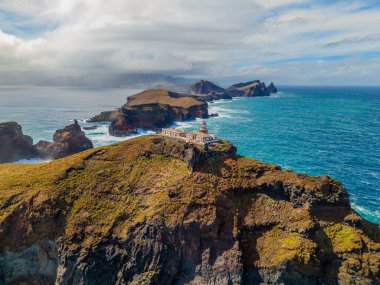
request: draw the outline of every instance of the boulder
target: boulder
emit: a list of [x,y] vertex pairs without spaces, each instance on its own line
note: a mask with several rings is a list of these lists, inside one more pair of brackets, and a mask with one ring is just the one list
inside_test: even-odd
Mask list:
[[38,156],[37,152],[33,145],[33,139],[29,136],[23,134],[21,125],[16,122],[7,122],[3,123],[0,123],[0,163],[7,163],[16,161],[22,159],[27,159],[39,157]]

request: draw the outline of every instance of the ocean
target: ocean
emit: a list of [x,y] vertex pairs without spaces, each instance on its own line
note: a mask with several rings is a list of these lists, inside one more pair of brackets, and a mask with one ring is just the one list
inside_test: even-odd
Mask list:
[[[351,204],[356,211],[372,222],[380,223],[380,148],[380,87],[281,87],[279,93],[269,97],[253,98],[237,98],[233,100],[223,100],[210,103],[210,113],[219,113],[218,117],[210,118],[206,120],[210,132],[215,133],[221,138],[231,141],[238,149],[239,154],[257,159],[299,172],[314,175],[326,174],[341,181],[349,193]],[[141,90],[123,89],[100,89],[37,87],[0,87],[0,121],[18,121],[23,127],[24,133],[33,137],[35,142],[42,139],[51,140],[55,130],[70,124],[73,119],[79,119],[82,126],[99,125],[98,129],[86,132],[87,136],[92,140],[95,146],[111,144],[125,139],[108,136],[106,124],[88,124],[84,120],[105,110],[111,110],[124,104],[127,96],[134,94]],[[175,125],[188,131],[199,128],[200,119],[189,122],[179,123]],[[139,135],[150,133],[139,129]]]

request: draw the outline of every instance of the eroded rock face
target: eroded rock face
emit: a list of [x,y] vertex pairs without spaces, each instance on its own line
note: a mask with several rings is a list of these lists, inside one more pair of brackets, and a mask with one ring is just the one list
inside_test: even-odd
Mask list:
[[158,89],[156,90],[148,90],[129,97],[127,103],[119,109],[118,114],[113,114],[113,119],[109,128],[109,134],[116,136],[126,136],[135,133],[137,128],[151,129],[155,130],[170,125],[174,122],[179,121],[189,120],[197,118],[208,118],[208,110],[206,102],[199,100],[195,97],[172,92],[165,90]]
[[[55,241],[59,248],[56,284],[229,284],[377,284],[380,280],[380,226],[369,223],[351,209],[347,193],[339,182],[327,176],[312,177],[283,170],[279,167],[236,155],[236,148],[227,142],[212,145],[206,150],[183,141],[159,136],[144,136],[112,146],[100,148],[44,165],[19,169],[17,175],[25,178],[14,185],[6,165],[0,166],[0,193],[5,204],[0,207],[0,252],[19,252],[40,241],[48,239]],[[24,172],[34,173],[33,177],[23,176]]]
[[85,135],[76,119],[74,123],[62,129],[56,131],[53,137],[53,142],[43,141],[38,142],[35,146],[38,151],[40,156],[46,158],[51,158],[56,159],[64,157],[86,150],[93,148],[93,144]]
[[221,87],[209,81],[205,80],[200,80],[195,83],[190,87],[189,92],[191,94],[203,94],[218,93],[222,93],[225,91],[224,88]]
[[233,96],[234,97],[256,97],[269,96],[270,94],[269,90],[267,88],[264,82],[260,82],[260,80],[256,80],[247,82],[243,83],[240,83],[233,85],[228,88],[227,87],[227,92]]
[[274,94],[278,92],[278,90],[276,86],[275,86],[273,82],[271,82],[269,86],[267,88],[269,93]]
[[110,111],[105,111],[100,113],[100,114],[93,117],[87,120],[89,122],[111,122],[114,120],[115,120],[119,113],[119,110],[114,110]]
[[38,156],[37,152],[33,145],[33,139],[29,136],[23,134],[21,125],[15,122],[6,122],[4,123],[0,123],[0,163],[13,162],[22,159],[27,159],[39,157]]
[[58,259],[58,246],[52,241],[46,240],[42,240],[31,245],[20,249],[16,251],[4,251],[0,253],[0,284],[17,284],[40,285],[50,285],[54,284],[57,277]]

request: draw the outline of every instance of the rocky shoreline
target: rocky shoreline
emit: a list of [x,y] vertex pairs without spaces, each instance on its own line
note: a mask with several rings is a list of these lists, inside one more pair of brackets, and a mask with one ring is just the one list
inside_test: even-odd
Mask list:
[[[110,136],[124,137],[136,134],[138,128],[156,131],[163,127],[167,127],[175,123],[200,118],[217,117],[218,113],[208,114],[208,103],[223,99],[233,99],[233,97],[249,97],[268,96],[272,93],[276,93],[277,89],[272,82],[267,88],[264,82],[257,80],[236,84],[227,88],[223,88],[207,80],[201,80],[191,85],[187,93],[179,93],[161,89],[150,89],[131,96],[127,98],[127,103],[115,110],[105,111],[89,119],[88,122],[110,122],[108,129]],[[33,138],[23,135],[21,126],[15,122],[0,123],[0,163],[12,162],[23,159],[39,158],[48,159],[57,159],[92,148],[93,144],[85,135],[76,121],[71,125],[55,132],[52,142],[42,140],[33,146]],[[96,127],[88,127],[93,129]]]
[[272,82],[267,88],[264,82],[257,80],[236,84],[227,88],[223,88],[209,81],[201,80],[191,85],[187,93],[178,93],[163,89],[150,89],[134,95],[127,98],[127,103],[116,110],[109,111],[105,111],[89,119],[88,122],[110,122],[109,130],[109,134],[113,136],[127,136],[136,133],[136,129],[141,128],[153,130],[168,126],[176,122],[190,120],[197,118],[207,118],[210,116],[217,116],[217,114],[208,114],[208,102],[224,99],[233,99],[233,97],[253,97],[268,96],[273,93],[277,93],[277,89]]
[[55,132],[52,142],[46,141],[40,141],[36,144],[33,144],[33,139],[29,136],[23,134],[21,125],[15,122],[10,122],[0,123],[0,163],[9,163],[24,159],[34,159],[38,158],[47,159],[56,159],[65,157],[94,147],[93,146],[92,142],[87,138],[76,120],[74,120],[74,123],[62,129]]

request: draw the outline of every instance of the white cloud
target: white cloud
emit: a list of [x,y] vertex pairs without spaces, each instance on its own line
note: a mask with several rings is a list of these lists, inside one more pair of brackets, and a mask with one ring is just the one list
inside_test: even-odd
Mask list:
[[223,78],[230,76],[257,77],[268,80],[277,80],[281,83],[314,84],[333,81],[338,84],[352,83],[352,77],[360,84],[379,84],[380,80],[371,75],[380,71],[380,62],[365,55],[380,50],[380,35],[377,30],[380,25],[380,12],[379,8],[365,9],[364,1],[321,5],[311,0],[262,1],[254,0],[212,0],[208,1],[192,0],[110,0],[106,1],[96,0],[5,0],[0,3],[0,11],[14,16],[0,18],[0,25],[9,28],[0,32],[0,72],[16,75],[21,72],[39,73],[41,77],[48,75],[78,75],[94,72],[102,73],[119,72],[156,72],[197,77]]

